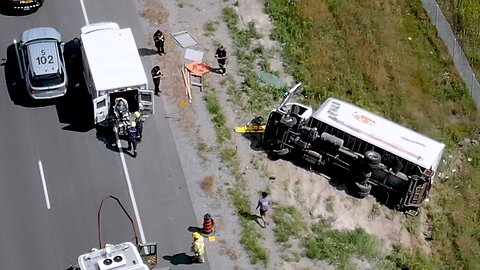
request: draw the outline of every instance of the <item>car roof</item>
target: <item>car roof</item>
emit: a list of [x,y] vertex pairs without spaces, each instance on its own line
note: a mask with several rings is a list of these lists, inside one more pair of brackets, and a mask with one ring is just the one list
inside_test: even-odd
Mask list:
[[61,42],[61,36],[59,32],[53,28],[51,27],[39,27],[35,28],[29,29],[23,32],[21,36],[21,39],[23,43],[28,43],[28,42],[40,39],[53,39],[59,42]]
[[58,46],[56,42],[46,41],[48,42],[39,42],[27,45],[28,54],[30,65],[35,76],[36,75],[43,75],[48,74],[55,73],[59,71],[59,55]]

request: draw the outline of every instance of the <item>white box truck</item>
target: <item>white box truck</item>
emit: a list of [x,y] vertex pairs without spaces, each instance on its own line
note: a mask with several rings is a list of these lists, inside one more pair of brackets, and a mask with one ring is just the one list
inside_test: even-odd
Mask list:
[[360,198],[366,198],[371,192],[385,199],[385,203],[393,206],[400,210],[416,214],[427,196],[433,181],[445,147],[443,143],[434,140],[347,102],[333,98],[329,98],[314,112],[311,107],[288,101],[300,87],[299,83],[285,94],[285,98],[279,106],[270,113],[262,139],[266,150],[272,155],[285,157],[297,161],[314,170],[334,174],[340,173],[342,179],[345,179],[348,191],[353,195]]
[[132,32],[130,28],[120,29],[118,24],[110,22],[104,22],[100,23],[90,24],[81,28],[81,46],[83,66],[83,71],[88,91],[92,97],[94,114],[94,123],[101,125],[110,126],[115,123],[114,105],[117,98],[122,98],[128,102],[128,108],[129,112],[141,111],[142,115],[147,116],[154,113],[154,95],[153,91],[148,89],[148,82]]

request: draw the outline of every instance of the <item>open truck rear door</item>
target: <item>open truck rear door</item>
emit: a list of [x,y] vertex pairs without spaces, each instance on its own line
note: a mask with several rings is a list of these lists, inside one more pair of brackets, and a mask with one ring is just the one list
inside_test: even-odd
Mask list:
[[140,110],[141,110],[143,114],[154,114],[154,92],[150,90],[138,90],[138,95],[140,106]]
[[104,95],[97,98],[93,99],[94,117],[94,122],[95,124],[99,123],[103,121],[107,118],[109,105],[108,107],[108,95]]

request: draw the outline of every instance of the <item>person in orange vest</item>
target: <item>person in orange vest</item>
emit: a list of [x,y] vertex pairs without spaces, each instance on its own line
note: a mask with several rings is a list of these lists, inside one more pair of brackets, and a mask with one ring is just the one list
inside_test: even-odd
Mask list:
[[194,239],[192,243],[191,250],[194,254],[194,259],[196,262],[203,263],[205,262],[204,254],[205,252],[203,237],[198,232],[194,232],[192,235],[193,239]]

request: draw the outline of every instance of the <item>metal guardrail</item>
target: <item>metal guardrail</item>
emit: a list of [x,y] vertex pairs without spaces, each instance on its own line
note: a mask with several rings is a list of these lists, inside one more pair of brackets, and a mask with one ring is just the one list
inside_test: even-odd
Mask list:
[[436,27],[439,36],[447,47],[449,53],[453,60],[454,65],[469,90],[475,104],[478,112],[480,112],[480,85],[464,53],[460,44],[457,40],[449,23],[438,4],[435,0],[422,0],[422,4],[428,15],[431,21]]

